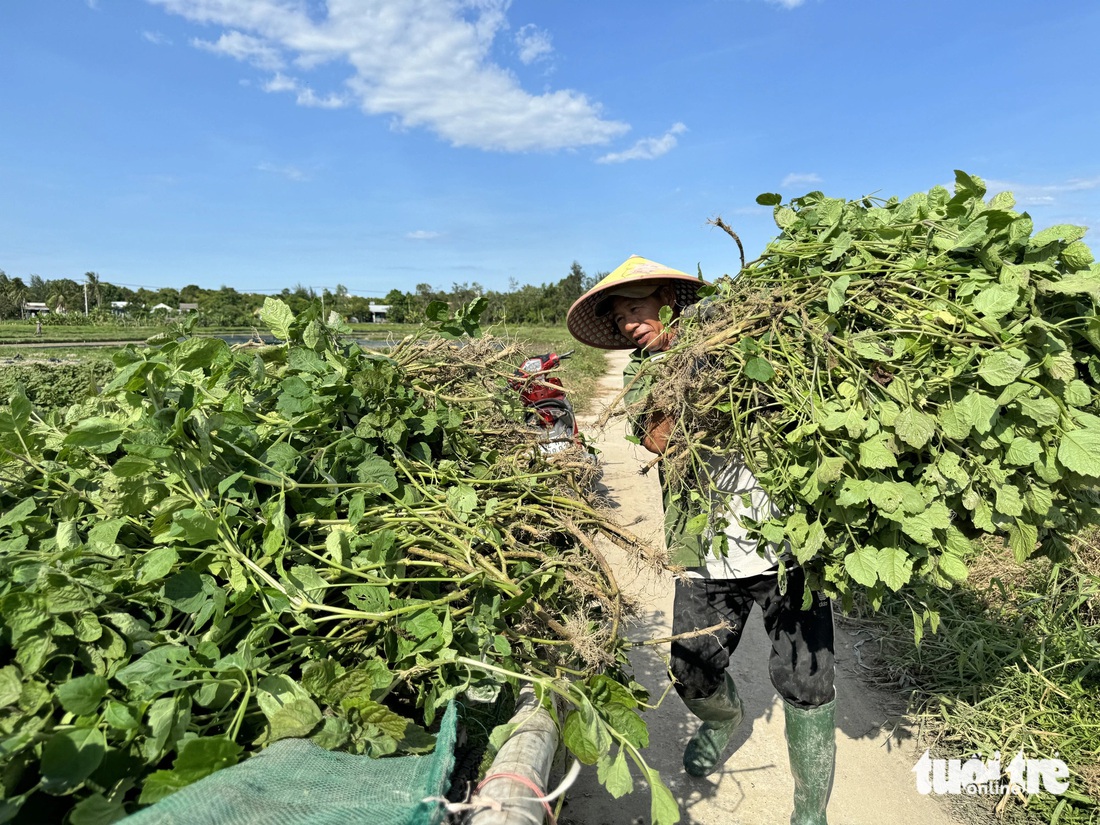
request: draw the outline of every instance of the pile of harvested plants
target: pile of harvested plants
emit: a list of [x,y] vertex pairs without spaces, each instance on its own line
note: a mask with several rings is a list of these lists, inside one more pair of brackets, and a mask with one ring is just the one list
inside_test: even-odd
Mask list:
[[1100,472],[1100,317],[1100,274],[1078,226],[1055,226],[1033,234],[1033,223],[1006,192],[986,201],[983,181],[959,171],[953,193],[940,186],[904,199],[846,201],[812,193],[783,205],[778,195],[762,195],[758,202],[772,206],[781,234],[734,277],[720,279],[694,314],[680,320],[675,348],[647,371],[655,383],[650,400],[679,422],[665,464],[672,484],[686,491],[705,474],[713,453],[742,456],[776,506],[776,516],[750,527],[760,542],[787,546],[816,589],[844,598],[861,589],[876,604],[887,588],[912,595],[916,631],[938,618],[920,605],[923,588],[950,585],[966,577],[972,538],[988,534],[1003,537],[1021,560],[1035,553],[1064,556],[1067,539],[1096,518]]
[[295,317],[282,301],[268,300],[261,316],[282,344],[234,346],[182,330],[120,353],[116,373],[97,398],[41,416],[18,389],[0,413],[0,658],[0,769],[3,780],[0,820],[109,822],[285,737],[304,737],[327,748],[380,757],[432,749],[431,724],[449,700],[527,682],[564,699],[564,743],[585,763],[599,762],[608,788],[618,795],[632,788],[629,759],[652,788],[656,821],[675,822],[677,805],[638,751],[648,742],[640,712],[646,693],[628,674],[622,636],[623,597],[592,539],[602,534],[630,550],[643,551],[632,536],[606,519],[588,493],[589,462],[582,449],[546,458],[523,426],[505,381],[518,357],[504,344],[475,340],[478,308],[431,307],[435,325],[381,353],[346,342],[338,319],[323,320],[311,311]]

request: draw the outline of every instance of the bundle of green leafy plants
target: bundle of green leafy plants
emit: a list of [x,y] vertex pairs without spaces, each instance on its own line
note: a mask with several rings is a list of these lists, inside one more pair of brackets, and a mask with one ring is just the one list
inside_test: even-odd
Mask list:
[[[1100,270],[1082,239],[1085,229],[1061,224],[1039,232],[1006,192],[986,201],[983,181],[957,171],[954,194],[939,186],[903,199],[844,201],[814,192],[781,205],[779,195],[761,195],[758,202],[772,206],[781,233],[735,277],[720,279],[698,311],[679,321],[675,347],[649,371],[656,382],[650,400],[679,420],[665,464],[679,495],[692,497],[718,456],[741,456],[775,504],[775,516],[749,526],[760,542],[786,546],[817,588],[843,598],[859,587],[876,603],[888,587],[918,596],[928,586],[948,586],[965,578],[972,539],[985,534],[1004,536],[1020,559],[1036,553],[1064,556],[1067,538],[1096,519],[1100,470],[1100,318]],[[689,527],[702,533],[708,520],[706,498],[692,505],[701,511]],[[937,621],[934,612],[918,609],[914,627]]]
[[674,823],[677,805],[639,753],[649,737],[639,714],[646,696],[628,672],[620,630],[624,599],[592,539],[601,534],[634,552],[644,551],[635,538],[606,519],[589,493],[590,461],[567,451],[548,459],[510,411],[515,393],[505,386],[517,355],[503,343],[477,338],[477,308],[431,307],[435,324],[380,354],[344,342],[342,326],[269,299],[262,316],[282,344],[233,347],[182,329],[116,355],[118,371],[96,398],[41,416],[17,389],[0,420],[0,821],[106,823],[286,737],[305,737],[324,747],[377,757],[432,749],[431,725],[449,699],[489,698],[502,687],[527,682],[562,699],[564,744],[586,763],[599,762],[608,788],[619,795],[632,787],[629,758],[652,789],[656,821]]

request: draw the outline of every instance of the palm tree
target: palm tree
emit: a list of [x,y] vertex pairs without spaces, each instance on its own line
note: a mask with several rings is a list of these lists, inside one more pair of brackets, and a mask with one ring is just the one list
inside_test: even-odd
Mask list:
[[100,277],[94,272],[86,272],[85,276],[87,288],[94,299],[96,307],[99,308],[102,302]]
[[81,293],[81,286],[71,279],[57,279],[48,282],[47,295],[46,301],[51,310],[59,312],[63,314],[73,308],[81,305],[80,297]]
[[20,277],[10,278],[0,270],[0,318],[13,318],[22,316],[23,308],[26,297],[26,286]]
[[32,273],[28,287],[28,300],[39,301],[44,301],[46,294],[46,283],[41,276]]

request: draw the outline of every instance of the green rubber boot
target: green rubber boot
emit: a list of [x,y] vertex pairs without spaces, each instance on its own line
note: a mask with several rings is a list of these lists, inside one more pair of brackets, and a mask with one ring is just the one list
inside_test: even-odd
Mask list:
[[792,825],[827,825],[826,810],[831,790],[835,763],[835,700],[817,708],[800,709],[784,701],[784,707],[789,758],[794,785],[794,809],[790,821]]
[[744,713],[743,704],[739,698],[735,683],[727,672],[724,684],[712,695],[701,699],[683,700],[686,707],[703,722],[686,746],[683,757],[683,763],[687,773],[696,777],[705,777],[729,757],[725,752],[733,733],[742,721]]

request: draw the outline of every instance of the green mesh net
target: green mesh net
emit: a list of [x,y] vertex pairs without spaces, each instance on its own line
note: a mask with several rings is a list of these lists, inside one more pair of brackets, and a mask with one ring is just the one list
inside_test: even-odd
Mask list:
[[252,758],[206,777],[124,820],[125,825],[353,825],[439,825],[446,814],[440,801],[446,792],[454,760],[456,709],[452,702],[444,714],[433,754],[376,759],[328,751],[305,739],[280,740]]

